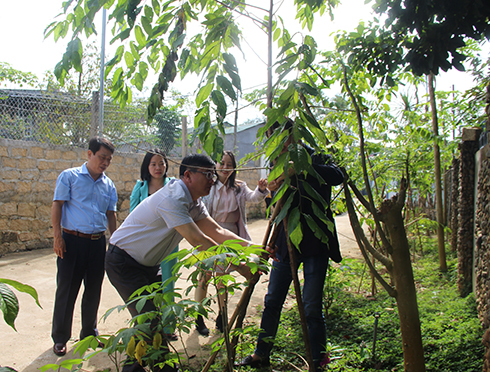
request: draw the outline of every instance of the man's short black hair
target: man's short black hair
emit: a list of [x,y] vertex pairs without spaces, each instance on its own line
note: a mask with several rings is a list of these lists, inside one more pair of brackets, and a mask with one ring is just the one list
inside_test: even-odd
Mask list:
[[187,156],[182,160],[179,171],[179,177],[183,177],[186,170],[196,171],[199,168],[215,168],[215,163],[209,156],[202,154],[192,154]]
[[290,134],[294,124],[294,123],[290,118],[286,118],[285,122],[286,123],[277,121],[272,124],[266,132],[266,136],[269,137],[271,136],[274,131],[282,126],[284,127],[283,130],[289,132]]
[[89,141],[89,150],[94,154],[99,151],[101,146],[105,147],[107,149],[113,154],[115,150],[115,146],[110,141],[106,139],[101,137],[95,136],[96,137],[92,137]]

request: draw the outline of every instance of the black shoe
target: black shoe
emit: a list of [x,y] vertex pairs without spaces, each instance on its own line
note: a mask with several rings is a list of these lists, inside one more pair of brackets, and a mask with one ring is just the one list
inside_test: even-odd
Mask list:
[[222,314],[220,311],[219,314],[217,318],[216,319],[216,330],[217,328],[220,333],[223,333],[224,329],[223,324],[223,319]]
[[146,372],[146,371],[136,360],[128,358],[129,359],[126,359],[124,366],[123,364],[122,372]]
[[179,372],[179,367],[176,363],[174,366],[168,365],[170,364],[165,364],[162,368],[158,367],[154,367],[152,370],[154,371],[152,372]]
[[254,360],[252,355],[245,357],[241,362],[235,363],[235,367],[241,367],[248,366],[252,368],[258,368],[263,367],[270,366],[270,361],[269,359],[265,360],[260,359],[258,360]]
[[207,336],[209,335],[209,330],[206,326],[204,322],[203,317],[200,315],[199,314],[196,320],[196,329],[200,335]]
[[60,343],[55,343],[53,347],[53,352],[58,356],[64,356],[66,353],[66,344]]
[[165,333],[165,337],[167,341],[178,341],[178,335],[175,333],[167,333],[166,335]]

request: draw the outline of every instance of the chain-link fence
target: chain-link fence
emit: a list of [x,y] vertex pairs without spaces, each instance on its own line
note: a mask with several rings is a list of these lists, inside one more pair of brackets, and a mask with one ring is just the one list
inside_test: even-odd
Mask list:
[[[80,147],[86,147],[89,137],[99,134],[99,110],[98,93],[94,93],[91,100],[83,99],[67,93],[43,91],[39,90],[4,89],[0,91],[0,138],[39,142],[54,146],[58,145]],[[170,156],[181,156],[181,120],[180,115],[170,115],[166,114],[160,115],[161,119],[147,126],[145,118],[146,106],[142,103],[135,103],[122,108],[111,102],[104,102],[104,109],[102,135],[111,140],[120,152],[135,152],[157,147],[162,149]]]

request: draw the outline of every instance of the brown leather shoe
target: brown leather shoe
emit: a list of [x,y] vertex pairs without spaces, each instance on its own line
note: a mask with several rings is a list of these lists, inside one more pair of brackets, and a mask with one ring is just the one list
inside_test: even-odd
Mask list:
[[66,344],[60,343],[55,343],[53,347],[53,352],[58,356],[64,356],[66,353]]

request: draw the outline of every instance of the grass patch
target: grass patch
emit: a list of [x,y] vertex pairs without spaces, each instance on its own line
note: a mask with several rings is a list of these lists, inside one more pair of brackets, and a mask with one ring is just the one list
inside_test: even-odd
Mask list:
[[[403,371],[403,357],[398,316],[395,299],[390,297],[377,285],[379,292],[371,297],[371,280],[363,262],[347,259],[340,265],[333,265],[329,271],[325,293],[325,302],[328,307],[326,316],[328,343],[331,361],[327,371]],[[463,298],[459,297],[456,285],[456,271],[457,261],[455,257],[448,256],[448,273],[441,273],[438,269],[437,251],[432,244],[427,244],[423,256],[417,257],[413,266],[416,285],[426,365],[426,370],[436,372],[466,372],[481,371],[483,362],[484,348],[481,343],[482,331],[477,316],[475,299],[473,295]],[[297,310],[294,306],[291,310],[284,310],[271,360],[273,370],[289,371],[298,368],[305,370],[303,358],[304,352],[301,327]],[[243,353],[253,352],[254,340],[251,336],[243,346]],[[375,314],[379,315],[375,349],[373,355],[373,342]]]

